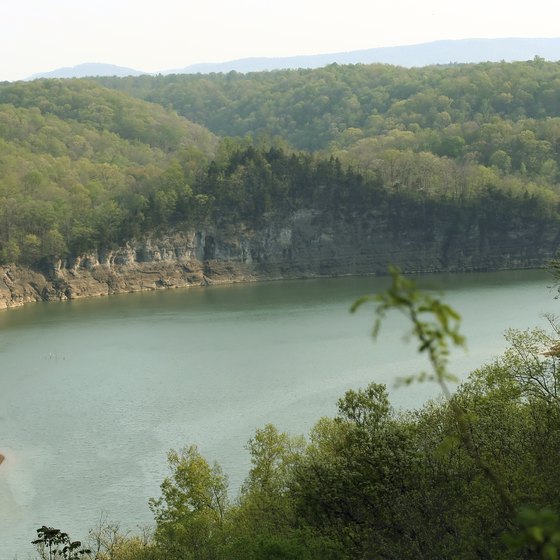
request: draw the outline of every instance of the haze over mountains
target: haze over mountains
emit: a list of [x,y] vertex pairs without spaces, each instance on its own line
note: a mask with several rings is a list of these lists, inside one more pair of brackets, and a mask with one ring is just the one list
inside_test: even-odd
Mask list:
[[30,80],[44,78],[77,78],[99,76],[116,76],[120,77],[129,76],[136,76],[146,74],[146,72],[141,71],[126,67],[111,64],[97,63],[85,63],[70,67],[64,67],[56,69],[52,71],[34,74],[27,79]]
[[284,69],[309,68],[319,68],[333,63],[342,64],[359,64],[384,63],[407,67],[414,67],[438,64],[466,63],[531,60],[536,56],[553,61],[560,60],[560,38],[504,38],[500,39],[481,39],[443,40],[413,45],[376,48],[338,53],[284,57],[260,57],[246,58],[219,63],[204,63],[191,65],[181,68],[152,73],[111,64],[87,63],[32,75],[27,79],[52,78],[78,78],[90,76],[136,76],[144,74],[184,74],[238,71],[243,73]]

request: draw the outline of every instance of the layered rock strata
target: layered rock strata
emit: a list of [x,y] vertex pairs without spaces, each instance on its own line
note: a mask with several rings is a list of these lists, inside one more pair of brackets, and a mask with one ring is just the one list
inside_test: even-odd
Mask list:
[[482,231],[474,224],[460,234],[454,232],[453,224],[443,223],[427,232],[423,227],[409,227],[405,230],[392,227],[381,216],[369,215],[343,220],[329,220],[317,212],[308,210],[295,213],[288,220],[273,221],[258,229],[234,228],[208,228],[203,231],[185,231],[133,241],[118,249],[78,256],[74,258],[48,260],[33,269],[14,265],[0,267],[0,308],[19,306],[29,302],[72,299],[118,293],[212,284],[262,280],[386,273],[389,264],[396,264],[405,272],[467,271],[530,268],[540,267],[555,255],[560,242],[560,231],[557,224],[534,224],[502,231]]

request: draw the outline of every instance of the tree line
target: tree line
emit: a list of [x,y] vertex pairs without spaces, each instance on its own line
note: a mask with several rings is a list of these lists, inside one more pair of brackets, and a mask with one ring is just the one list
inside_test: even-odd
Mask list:
[[[546,226],[558,219],[558,149],[560,122],[549,90],[557,79],[557,65],[536,60],[528,63],[467,65],[406,69],[384,66],[331,66],[319,70],[201,76],[147,77],[99,80],[124,92],[108,89],[91,80],[50,80],[0,85],[0,264],[15,262],[36,265],[41,259],[77,255],[84,252],[110,249],[132,239],[175,228],[192,229],[224,225],[258,227],[271,218],[282,220],[298,209],[318,209],[326,220],[353,220],[358,215],[382,215],[393,229],[421,219],[428,233],[441,230],[443,216],[455,216],[455,228],[505,231],[524,223]],[[317,140],[321,135],[313,128],[350,104],[356,115],[329,127],[329,140],[317,146],[295,140],[290,130]],[[219,138],[202,126],[191,123],[180,112],[223,133],[242,135]],[[294,111],[302,113],[289,126],[276,130],[269,122],[278,123]],[[225,123],[246,122],[243,129],[221,128],[211,122],[219,116]],[[178,99],[197,101],[188,112]],[[245,122],[244,106],[253,106]]]

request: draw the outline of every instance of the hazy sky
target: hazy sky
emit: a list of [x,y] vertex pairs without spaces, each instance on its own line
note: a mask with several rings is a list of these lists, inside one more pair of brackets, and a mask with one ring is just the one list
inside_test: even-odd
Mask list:
[[86,62],[105,62],[148,71],[165,70],[202,62],[218,62],[253,56],[284,56],[338,52],[377,47],[419,43],[440,39],[495,37],[560,37],[560,2],[556,0],[533,0],[529,3],[510,0],[185,0],[0,0],[0,80],[22,79],[34,73]]

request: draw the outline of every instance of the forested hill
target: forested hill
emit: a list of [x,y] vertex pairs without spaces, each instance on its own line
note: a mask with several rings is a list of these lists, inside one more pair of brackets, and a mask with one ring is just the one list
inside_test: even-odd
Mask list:
[[[547,132],[534,130],[537,125],[527,119],[541,120],[560,116],[558,93],[560,85],[560,63],[549,63],[537,58],[531,62],[438,66],[409,69],[386,65],[335,65],[313,70],[292,70],[243,74],[236,73],[203,75],[146,76],[123,78],[99,78],[99,82],[140,98],[171,106],[180,114],[207,127],[218,135],[241,136],[279,136],[296,149],[321,150],[353,147],[359,139],[390,135],[392,145],[438,152],[444,155],[477,155],[479,144],[509,131],[481,128],[485,124],[515,123],[518,127],[532,130],[543,136]],[[484,150],[481,163],[488,163],[488,154]],[[455,146],[458,137],[462,138],[464,145]],[[397,130],[406,133],[394,139]]]
[[[89,80],[40,80],[28,83],[0,84],[0,102],[4,111],[10,110],[10,105],[15,109],[25,109],[33,111],[45,117],[53,116],[69,124],[74,123],[82,130],[95,130],[102,133],[106,132],[115,134],[121,139],[140,144],[145,144],[166,153],[173,152],[185,147],[195,147],[207,155],[211,154],[216,144],[216,138],[202,127],[179,117],[176,113],[165,109],[159,105],[144,102],[124,94],[100,86]],[[34,129],[22,129],[19,135],[23,138],[32,139],[36,132],[42,130],[39,121]],[[95,150],[91,155],[96,159],[108,159],[108,154]],[[49,151],[46,146],[41,146],[42,150]]]
[[[430,269],[453,266],[455,252],[468,244],[477,255],[477,267],[488,266],[485,249],[491,244],[495,255],[506,249],[513,255],[498,266],[532,266],[555,251],[559,217],[560,113],[560,65],[537,59],[526,63],[502,63],[409,69],[387,66],[332,66],[318,70],[200,76],[169,76],[87,80],[50,80],[0,85],[0,263],[19,262],[32,264],[45,257],[75,255],[85,251],[112,248],[147,235],[173,230],[260,231],[264,240],[274,234],[261,229],[269,222],[292,231],[287,223],[301,210],[316,218],[299,240],[315,249],[319,269],[325,254],[336,255],[342,238],[358,259],[371,268],[373,240],[383,237],[405,246],[407,238],[434,244]],[[299,252],[294,245],[283,249],[283,270],[291,270],[296,259],[308,261],[313,256]],[[263,261],[270,257],[265,240],[262,247],[251,249]],[[544,253],[530,263],[525,256],[541,247]],[[332,224],[335,229],[327,236],[323,228]],[[351,234],[348,225],[364,225]],[[340,259],[330,273],[342,270]],[[216,250],[203,248],[203,254],[214,255]],[[384,252],[395,248],[387,240]],[[523,244],[525,257],[515,252]]]
[[[0,86],[0,262],[35,262],[38,258],[49,255],[63,255],[117,242],[139,233],[143,220],[142,210],[163,186],[172,181],[171,162],[182,162],[181,174],[192,174],[213,155],[218,139],[207,130],[157,105],[138,100],[87,81],[69,81],[51,80]],[[182,176],[183,188],[187,180]]]

